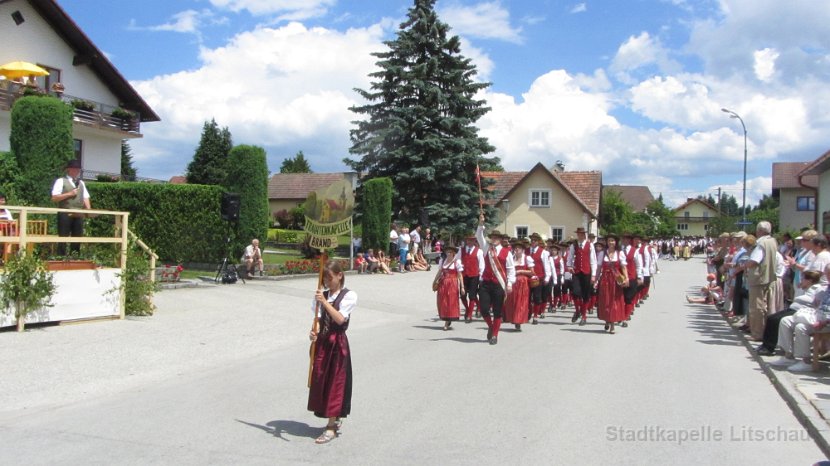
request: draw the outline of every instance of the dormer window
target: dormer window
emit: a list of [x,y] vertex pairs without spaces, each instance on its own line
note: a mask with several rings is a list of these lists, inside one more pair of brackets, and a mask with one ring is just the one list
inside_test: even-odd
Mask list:
[[529,192],[529,204],[531,208],[549,208],[551,204],[550,201],[551,194],[550,190],[538,189],[531,189]]

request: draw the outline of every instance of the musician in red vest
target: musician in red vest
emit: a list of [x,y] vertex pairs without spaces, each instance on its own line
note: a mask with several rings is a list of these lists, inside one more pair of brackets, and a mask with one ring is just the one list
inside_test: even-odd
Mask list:
[[587,324],[587,311],[592,289],[596,281],[597,261],[593,244],[587,239],[586,231],[582,226],[576,229],[577,239],[576,243],[571,245],[569,250],[567,268],[572,274],[572,291],[574,302],[575,312],[572,318],[572,322],[576,322],[581,317],[580,326]]
[[625,233],[622,238],[623,247],[622,251],[625,255],[626,259],[627,275],[629,279],[629,286],[625,287],[623,291],[625,306],[625,320],[620,324],[624,327],[628,327],[628,321],[633,313],[635,307],[637,294],[643,283],[643,264],[641,256],[639,253],[640,239],[639,235],[633,235],[630,233]]
[[512,287],[516,279],[515,268],[512,255],[507,248],[503,247],[501,242],[502,234],[494,229],[489,236],[489,244],[485,237],[484,214],[482,213],[479,218],[479,224],[476,233],[477,240],[485,258],[478,293],[480,310],[482,317],[488,325],[487,338],[491,346],[497,344],[499,331],[503,316],[503,306],[506,295],[512,292]]
[[476,238],[474,234],[469,234],[465,239],[466,244],[461,251],[461,260],[464,268],[463,275],[463,282],[466,293],[461,298],[463,304],[465,308],[465,323],[471,323],[474,310],[477,312],[481,309],[478,303],[478,290],[480,277],[484,269],[484,255],[482,251],[476,244]]
[[534,268],[533,273],[536,280],[531,279],[531,291],[532,305],[531,310],[533,318],[532,323],[534,325],[538,324],[538,318],[542,317],[546,303],[550,298],[550,292],[545,297],[545,289],[549,285],[552,275],[551,267],[549,257],[549,253],[545,247],[544,241],[539,233],[534,232],[530,237],[531,242],[531,247],[526,253],[533,258]]

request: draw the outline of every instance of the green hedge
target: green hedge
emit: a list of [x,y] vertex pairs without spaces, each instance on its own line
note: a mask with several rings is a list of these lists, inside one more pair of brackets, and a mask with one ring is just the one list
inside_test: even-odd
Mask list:
[[11,152],[0,152],[0,192],[6,196],[7,200],[7,204],[13,205],[17,205],[19,202],[16,188],[16,184],[19,172],[15,158]]
[[384,250],[388,249],[388,236],[391,223],[392,197],[392,183],[391,178],[374,178],[363,183],[362,246],[364,250],[371,248]]
[[272,242],[281,243],[300,243],[305,236],[305,232],[301,230],[273,229],[268,230],[267,240]]
[[16,194],[21,202],[29,205],[53,207],[51,200],[51,186],[55,179],[61,176],[67,162],[75,157],[72,130],[73,108],[54,97],[37,97],[31,96],[18,99],[11,110],[10,146],[19,168],[19,176],[16,188]]
[[[136,235],[156,252],[162,261],[211,263],[221,261],[226,253],[225,239],[228,232],[228,222],[223,221],[220,216],[222,188],[218,186],[157,184],[130,182],[109,183],[87,182],[93,209],[100,209],[130,212],[129,227]],[[112,217],[103,216],[87,221],[88,235],[111,235],[113,230]]]
[[228,157],[227,179],[225,186],[229,192],[238,193],[240,197],[240,210],[238,232],[238,240],[234,241],[233,253],[235,257],[241,256],[243,249],[254,238],[262,239],[267,237],[270,215],[268,196],[268,171],[265,150],[259,147],[247,145],[239,145],[232,149]]

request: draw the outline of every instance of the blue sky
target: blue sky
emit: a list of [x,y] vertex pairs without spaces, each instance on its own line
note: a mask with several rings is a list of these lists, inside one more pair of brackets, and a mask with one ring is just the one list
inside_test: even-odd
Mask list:
[[[720,187],[740,200],[744,136],[739,123],[720,111],[724,106],[743,116],[749,135],[748,204],[771,190],[771,162],[813,160],[830,148],[830,117],[830,27],[830,2],[781,2],[777,0],[635,0],[623,1],[483,0],[442,0],[436,3],[440,15],[462,39],[463,53],[473,59],[490,88],[482,95],[494,109],[478,123],[482,134],[490,139],[507,170],[527,170],[539,161],[549,166],[561,159],[569,170],[602,170],[605,184],[644,184],[676,206],[688,196],[713,193]],[[302,149],[316,172],[344,170],[341,159],[348,154],[351,114],[347,107],[361,103],[352,88],[367,88],[375,64],[370,52],[383,50],[382,41],[392,39],[412,0],[167,0],[120,1],[58,0],[63,7],[162,117],[163,122],[143,125],[144,139],[131,142],[140,175],[165,179],[184,172],[197,144],[203,122],[211,118],[231,129],[235,143],[258,144],[267,150],[270,171],[277,172],[282,160]]]

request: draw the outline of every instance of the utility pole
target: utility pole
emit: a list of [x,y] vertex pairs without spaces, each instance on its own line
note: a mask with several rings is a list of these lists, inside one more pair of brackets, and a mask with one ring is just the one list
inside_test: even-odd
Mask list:
[[722,191],[721,187],[718,187],[718,215],[720,218],[721,214]]

